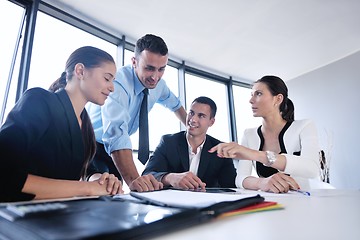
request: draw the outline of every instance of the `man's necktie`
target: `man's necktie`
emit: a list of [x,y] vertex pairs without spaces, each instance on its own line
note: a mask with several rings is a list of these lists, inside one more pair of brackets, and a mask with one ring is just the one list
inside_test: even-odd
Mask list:
[[143,91],[144,95],[140,109],[139,124],[139,140],[138,159],[139,159],[141,163],[145,164],[147,162],[149,155],[149,141],[148,120],[148,102],[147,104],[148,96],[148,90],[146,87]]

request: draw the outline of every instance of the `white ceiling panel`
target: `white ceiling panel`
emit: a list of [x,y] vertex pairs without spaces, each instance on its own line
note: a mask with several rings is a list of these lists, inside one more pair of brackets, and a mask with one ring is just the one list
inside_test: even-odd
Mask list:
[[265,0],[184,0],[180,1],[162,0],[138,0],[134,1],[114,0],[44,0],[48,3],[77,16],[82,19],[120,37],[124,34],[128,40],[134,43],[136,39],[147,33],[151,33],[161,36],[166,42],[169,48],[170,57],[179,61],[183,60],[190,66],[199,67],[204,70],[246,81],[253,81],[266,74],[278,75],[286,81],[343,58],[360,50],[360,0]]

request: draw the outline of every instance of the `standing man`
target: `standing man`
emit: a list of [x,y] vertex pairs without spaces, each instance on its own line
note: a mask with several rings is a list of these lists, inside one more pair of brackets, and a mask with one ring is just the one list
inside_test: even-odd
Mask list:
[[228,158],[224,159],[220,158],[216,153],[209,153],[210,149],[220,143],[220,141],[206,134],[209,127],[213,125],[215,121],[216,105],[214,101],[207,97],[198,97],[193,101],[188,114],[186,124],[187,128],[186,132],[182,131],[175,134],[164,135],[149,161],[143,173],[143,174],[153,174],[158,181],[162,182],[164,186],[171,186],[175,188],[188,190],[189,189],[200,189],[205,190],[205,187],[215,187],[236,188],[235,183],[236,171],[232,159]]
[[[168,61],[168,49],[163,39],[155,35],[147,34],[136,41],[135,51],[135,55],[132,59],[132,65],[124,66],[118,70],[114,84],[114,92],[110,94],[105,104],[101,107],[94,104],[87,105],[87,109],[92,122],[97,143],[97,151],[90,167],[88,175],[90,176],[95,173],[107,171],[116,175],[119,179],[123,178],[131,190],[141,192],[161,189],[164,186],[151,175],[140,176],[134,163],[130,135],[136,132],[139,127],[139,121],[140,109],[145,96],[147,99],[147,110],[150,111],[155,103],[159,103],[174,112],[181,122],[185,125],[186,117],[187,114],[180,101],[170,90],[162,78]],[[141,162],[145,164],[147,158]]]

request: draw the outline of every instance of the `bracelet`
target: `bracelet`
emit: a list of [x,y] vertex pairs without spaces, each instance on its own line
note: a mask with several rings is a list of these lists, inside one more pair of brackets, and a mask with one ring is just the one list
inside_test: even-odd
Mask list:
[[265,164],[263,165],[266,166],[270,167],[276,160],[277,159],[275,153],[271,151],[266,151],[266,155],[268,162]]

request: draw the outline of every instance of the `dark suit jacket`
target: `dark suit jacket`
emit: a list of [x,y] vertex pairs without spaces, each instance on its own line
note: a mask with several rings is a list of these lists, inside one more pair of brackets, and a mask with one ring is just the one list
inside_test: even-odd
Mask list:
[[[149,160],[142,175],[148,174],[152,174],[159,180],[165,173],[180,173],[189,171],[189,161],[188,146],[186,138],[186,133],[184,131],[174,134],[164,135],[161,139],[160,143]],[[202,181],[206,183],[206,187],[236,187],[235,184],[236,171],[232,159],[223,158],[219,158],[216,153],[210,153],[207,151],[220,142],[220,141],[208,135],[207,136],[202,151],[197,175]]]
[[26,200],[33,198],[33,195],[20,193],[28,174],[32,174],[40,176],[59,179],[78,180],[80,179],[84,161],[84,148],[81,131],[70,100],[65,90],[54,93],[38,88],[27,90],[9,114],[7,119],[0,131],[0,164],[1,168],[0,181],[0,201],[11,201]]

